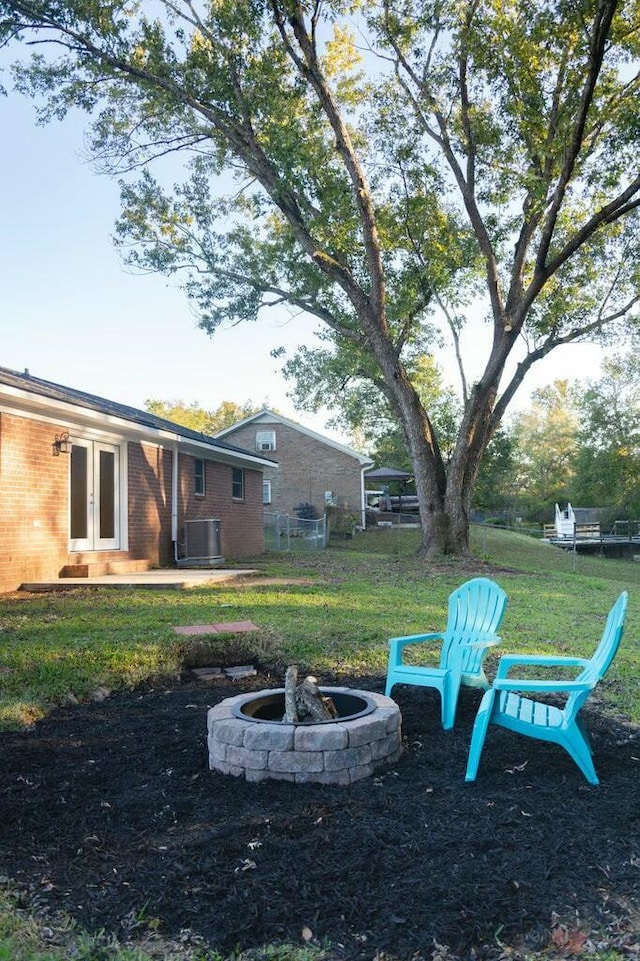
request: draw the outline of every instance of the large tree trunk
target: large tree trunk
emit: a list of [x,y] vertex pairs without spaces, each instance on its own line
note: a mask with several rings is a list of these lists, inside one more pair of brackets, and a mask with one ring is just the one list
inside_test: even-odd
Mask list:
[[458,440],[448,470],[445,512],[449,520],[451,549],[453,553],[468,554],[470,550],[469,542],[471,501],[483,455],[495,429],[493,413],[496,395],[496,384],[487,385],[479,381],[470,396],[458,436]]
[[[382,306],[375,311],[368,305],[360,314],[368,345],[373,351],[384,379],[386,395],[395,409],[403,430],[413,467],[422,531],[421,553],[429,558],[441,555],[468,555],[471,498],[483,454],[495,427],[493,413],[498,385],[508,351],[502,323],[495,326],[501,333],[495,337],[484,379],[475,385],[468,400],[451,463],[446,468],[434,429],[415,389],[409,378],[392,342]],[[381,292],[377,303],[381,306],[385,300]]]
[[482,458],[495,427],[493,412],[496,394],[495,382],[488,386],[481,382],[475,386],[467,406],[452,459],[446,470],[430,423],[411,385],[406,390],[408,398],[400,412],[415,473],[415,481],[423,533],[421,551],[428,558],[444,555],[467,556],[470,552],[470,516],[471,500]]
[[415,483],[422,529],[421,553],[430,556],[452,552],[449,520],[446,514],[445,501],[447,490],[447,480],[445,466],[433,427],[416,392],[394,350],[384,320],[377,323],[368,317],[369,339],[384,378],[386,395],[395,409],[404,433],[414,472]]

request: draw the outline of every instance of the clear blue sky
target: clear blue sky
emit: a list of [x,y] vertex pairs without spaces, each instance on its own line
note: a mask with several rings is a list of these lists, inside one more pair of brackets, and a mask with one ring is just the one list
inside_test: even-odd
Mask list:
[[[0,229],[0,366],[21,370],[28,368],[31,374],[141,408],[148,398],[197,402],[205,409],[214,409],[223,401],[265,403],[308,426],[344,440],[324,427],[328,415],[314,418],[295,411],[286,394],[286,384],[278,372],[279,362],[269,357],[272,348],[310,342],[316,322],[298,318],[292,322],[284,315],[218,332],[211,338],[198,328],[185,295],[164,276],[132,274],[123,267],[110,239],[119,210],[119,192],[116,182],[94,172],[84,156],[82,115],[38,128],[32,103],[16,93],[0,99],[0,127],[3,145],[0,155],[2,193]],[[521,406],[532,388],[551,382],[555,377],[597,377],[601,352],[595,347],[562,348],[544,362],[522,390]]]
[[197,401],[205,408],[215,408],[222,400],[268,402],[288,416],[295,414],[277,365],[268,352],[282,343],[289,346],[308,338],[315,324],[288,321],[285,316],[217,332],[213,339],[199,329],[186,297],[170,279],[155,275],[134,274],[123,267],[110,239],[119,210],[119,190],[115,181],[94,172],[84,157],[82,117],[38,128],[32,103],[16,94],[0,100],[2,202],[0,228],[0,323],[2,338],[0,365],[20,370],[27,368],[35,375],[140,407],[148,397]]

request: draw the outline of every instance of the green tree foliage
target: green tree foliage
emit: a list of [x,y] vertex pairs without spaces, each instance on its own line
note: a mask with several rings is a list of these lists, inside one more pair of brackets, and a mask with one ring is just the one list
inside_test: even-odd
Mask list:
[[527,516],[541,521],[553,515],[554,504],[568,501],[578,447],[579,418],[576,393],[566,380],[557,380],[551,385],[533,392],[531,406],[514,420],[513,436],[516,446],[516,469],[515,473],[518,501]]
[[[378,384],[373,374],[365,369],[361,352],[352,350],[348,344],[337,350],[318,349],[303,347],[294,358],[284,365],[284,375],[294,383],[291,394],[296,406],[314,412],[327,406],[337,411],[331,424],[358,438],[360,445],[370,451],[379,466],[392,464],[412,472],[412,463],[403,429],[387,396],[383,384]],[[460,412],[460,404],[454,390],[444,386],[442,371],[431,355],[417,354],[406,364],[407,374],[424,408],[429,410],[446,460],[454,448]]]
[[[640,128],[637,62],[640,51],[638,0],[547,0],[445,0],[434,4],[413,0],[299,2],[295,0],[160,0],[153,5],[114,0],[0,0],[0,31],[7,44],[33,43],[34,56],[14,75],[19,89],[38,98],[41,119],[60,117],[75,106],[93,113],[92,149],[105,169],[122,174],[123,211],[117,234],[131,264],[182,276],[207,332],[226,322],[255,321],[262,311],[276,306],[314,315],[328,330],[328,348],[383,392],[402,428],[415,476],[427,553],[468,550],[469,507],[483,454],[530,367],[562,343],[615,336],[637,306],[639,295]],[[432,353],[438,319],[460,366],[462,407],[453,446],[439,433],[435,415],[424,406],[409,374],[416,355]],[[480,376],[468,386],[459,351],[469,300],[482,290],[487,310]],[[176,185],[167,184],[166,156],[189,158],[188,175]]]
[[253,406],[251,400],[241,405],[231,401],[223,401],[216,410],[209,411],[204,409],[196,402],[187,403],[180,399],[168,401],[157,399],[148,399],[145,403],[145,409],[149,412],[195,431],[211,436],[228,427],[257,413],[262,408]]
[[640,520],[640,357],[636,351],[604,361],[602,378],[588,384],[579,397],[580,424],[579,437],[579,449],[575,463],[575,475],[571,482],[571,498],[573,503],[582,506],[609,507],[612,519]]
[[500,427],[492,437],[482,461],[473,495],[473,507],[485,513],[506,511],[512,513],[518,505],[517,490],[517,469],[515,459],[515,441],[510,431]]

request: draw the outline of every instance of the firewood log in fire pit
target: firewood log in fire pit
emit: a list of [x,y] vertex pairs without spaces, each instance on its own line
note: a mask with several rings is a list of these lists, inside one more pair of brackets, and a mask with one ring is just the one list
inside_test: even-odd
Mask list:
[[292,665],[287,668],[285,675],[285,711],[284,720],[290,723],[298,723],[309,720],[316,721],[322,721],[334,719],[339,715],[331,698],[323,695],[319,691],[316,677],[308,676],[298,685],[298,666]]

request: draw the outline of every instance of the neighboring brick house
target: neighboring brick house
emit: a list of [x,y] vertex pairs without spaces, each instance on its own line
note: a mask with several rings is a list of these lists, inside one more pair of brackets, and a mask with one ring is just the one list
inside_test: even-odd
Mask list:
[[302,504],[312,504],[321,517],[328,503],[357,513],[359,522],[364,523],[365,509],[364,472],[374,461],[360,453],[319,434],[268,409],[263,410],[218,433],[217,437],[231,440],[245,449],[254,451],[277,463],[277,468],[265,468],[263,482],[263,499],[265,510],[295,515],[296,508]]
[[151,414],[15,371],[0,368],[0,591],[12,591],[25,582],[191,563],[195,557],[217,563],[253,556],[264,551],[263,514],[263,469],[270,464],[262,455],[201,434]]

